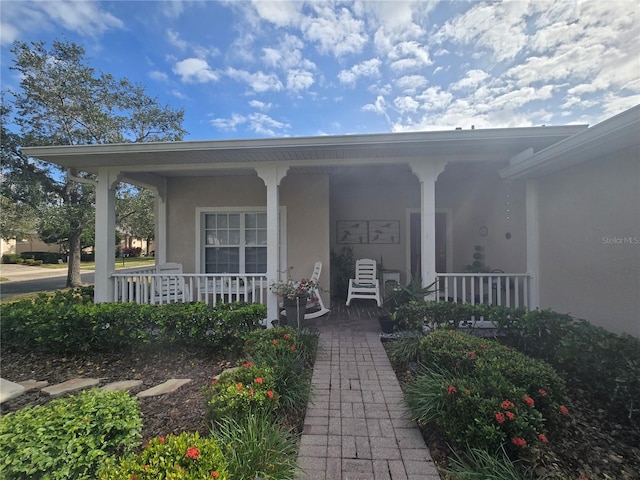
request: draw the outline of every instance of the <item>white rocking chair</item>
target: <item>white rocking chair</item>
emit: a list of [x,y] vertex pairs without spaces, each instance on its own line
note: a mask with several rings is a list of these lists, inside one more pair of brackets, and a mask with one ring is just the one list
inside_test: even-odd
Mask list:
[[[307,302],[304,318],[306,320],[317,318],[322,316],[330,312],[330,309],[326,308],[323,302],[322,298],[318,289],[316,289],[310,293],[312,298]],[[310,280],[317,284],[319,280],[322,269],[322,262],[316,262]],[[286,311],[282,310],[280,314],[286,316]]]
[[154,277],[155,286],[154,293],[154,303],[188,302],[192,301],[189,287],[185,283],[183,275],[183,266],[179,263],[170,262],[156,266],[156,274],[161,274],[161,277]]
[[379,282],[377,278],[377,270],[376,261],[372,259],[361,259],[356,261],[356,279],[349,279],[348,295],[346,305],[349,307],[352,299],[371,299],[377,302],[378,308],[382,305]]

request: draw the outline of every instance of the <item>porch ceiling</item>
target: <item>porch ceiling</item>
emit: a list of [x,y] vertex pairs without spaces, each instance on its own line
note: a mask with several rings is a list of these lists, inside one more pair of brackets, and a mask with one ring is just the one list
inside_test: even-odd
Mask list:
[[297,168],[311,168],[353,165],[406,163],[418,159],[443,159],[452,161],[463,160],[467,161],[506,160],[528,148],[538,151],[583,130],[586,126],[565,126],[453,131],[397,133],[366,135],[203,141],[40,147],[30,147],[22,149],[27,155],[58,164],[64,167],[95,173],[103,166],[126,172],[149,172],[168,177],[203,174],[218,170],[225,174],[253,174],[253,166],[267,162],[279,163]]

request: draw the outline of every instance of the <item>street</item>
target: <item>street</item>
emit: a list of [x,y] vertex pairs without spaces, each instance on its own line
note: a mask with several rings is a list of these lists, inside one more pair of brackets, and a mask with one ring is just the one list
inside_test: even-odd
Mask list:
[[[0,282],[0,300],[5,300],[17,295],[43,291],[51,291],[65,288],[67,273],[67,269],[51,269],[40,267],[22,265],[2,264],[0,267],[0,277],[7,278],[7,281]],[[88,271],[81,275],[82,282],[86,284],[94,284],[94,271]]]

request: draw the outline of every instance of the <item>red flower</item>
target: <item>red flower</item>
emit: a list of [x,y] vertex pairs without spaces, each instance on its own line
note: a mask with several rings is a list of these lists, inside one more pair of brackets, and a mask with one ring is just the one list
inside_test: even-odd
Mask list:
[[270,390],[266,392],[268,397],[271,398],[275,397],[274,396],[274,395],[273,391]]
[[195,447],[189,447],[187,450],[185,455],[189,458],[194,460],[198,460],[199,456],[199,449]]
[[273,345],[277,345],[278,344],[278,340],[275,340],[275,338],[272,342]]
[[291,335],[287,333],[283,335],[283,337],[288,340],[289,339],[291,338]]
[[243,364],[243,367],[248,368],[255,366],[253,362],[247,362]]
[[254,395],[254,391],[251,387],[249,390],[249,393],[250,395]]
[[456,387],[452,385],[451,384],[448,388],[448,395],[452,395],[456,393],[457,391]]
[[569,413],[569,412],[566,406],[562,405],[559,408],[560,412],[564,415],[568,415]]
[[291,345],[290,348],[291,351],[294,351],[296,349],[295,345]]
[[547,443],[548,441],[548,440],[545,434],[540,434],[539,433],[538,438],[542,443]]
[[254,382],[260,384],[264,383],[263,382],[263,381],[262,377],[259,377],[255,378]]
[[546,397],[548,393],[547,392],[547,391],[543,389],[539,389],[539,392],[541,396]]
[[238,382],[236,385],[236,389],[239,391],[242,391],[243,390],[243,386],[242,383]]
[[469,353],[468,351],[468,356],[473,360],[477,359],[476,358],[475,352],[471,351]]
[[212,378],[211,385],[214,386],[218,383],[218,379],[214,378],[213,380]]
[[526,446],[527,443],[525,439],[518,437],[513,437],[511,440],[513,444],[519,447],[523,447]]
[[210,475],[213,478],[217,478],[215,479],[219,478],[219,473],[216,471],[212,471]]
[[500,424],[503,424],[505,421],[505,417],[503,413],[501,412],[499,412],[495,414],[496,421]]
[[506,410],[507,410],[514,407],[514,405],[511,401],[507,400],[506,400],[501,403],[501,407]]
[[158,438],[158,442],[161,444],[165,443],[165,437],[161,436],[159,437]]
[[515,415],[514,413],[510,411],[506,411],[506,413],[505,413],[508,419],[511,420],[511,421],[515,419]]
[[525,404],[526,402],[528,406],[533,407],[534,407],[535,403],[533,399],[531,397],[527,396],[524,397]]

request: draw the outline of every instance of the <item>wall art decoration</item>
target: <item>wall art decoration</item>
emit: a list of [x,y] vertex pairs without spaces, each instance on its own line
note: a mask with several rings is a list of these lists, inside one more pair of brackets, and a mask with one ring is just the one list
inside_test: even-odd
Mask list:
[[369,243],[368,236],[368,222],[364,220],[356,220],[352,221],[336,221],[336,236],[337,234],[336,242],[339,244],[365,244]]
[[372,220],[368,222],[368,231],[369,243],[374,244],[393,244],[400,243],[400,222],[396,220]]

